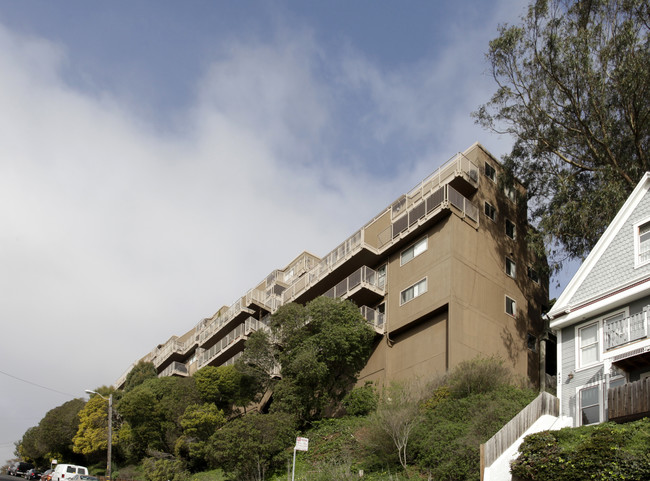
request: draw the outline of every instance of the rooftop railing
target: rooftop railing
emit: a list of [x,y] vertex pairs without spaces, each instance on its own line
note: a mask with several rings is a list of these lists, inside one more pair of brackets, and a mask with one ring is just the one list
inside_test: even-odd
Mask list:
[[606,350],[613,349],[638,340],[648,337],[648,312],[650,309],[650,305],[643,308],[643,311],[625,318],[615,318],[610,320],[606,320],[604,324],[604,337]]

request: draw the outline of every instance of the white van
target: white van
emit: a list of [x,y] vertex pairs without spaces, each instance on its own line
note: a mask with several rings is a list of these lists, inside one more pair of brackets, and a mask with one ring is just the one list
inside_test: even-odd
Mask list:
[[88,475],[88,469],[82,466],[67,464],[57,464],[52,474],[52,481],[64,481],[73,477],[74,475],[79,474]]

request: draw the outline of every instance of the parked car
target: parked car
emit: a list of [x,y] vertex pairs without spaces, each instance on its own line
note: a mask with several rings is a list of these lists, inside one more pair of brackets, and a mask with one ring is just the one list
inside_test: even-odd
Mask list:
[[32,468],[25,472],[24,477],[26,479],[40,479],[41,475],[40,470],[36,469],[37,468]]
[[52,473],[51,481],[67,481],[71,478],[78,474],[84,475],[88,475],[88,469],[83,466],[74,465],[70,464],[58,464]]
[[52,474],[53,470],[51,469],[49,469],[47,470],[41,474],[41,481],[51,481],[52,477]]
[[32,464],[25,462],[17,462],[12,465],[13,466],[9,469],[8,474],[15,476],[23,476],[26,472],[34,467]]

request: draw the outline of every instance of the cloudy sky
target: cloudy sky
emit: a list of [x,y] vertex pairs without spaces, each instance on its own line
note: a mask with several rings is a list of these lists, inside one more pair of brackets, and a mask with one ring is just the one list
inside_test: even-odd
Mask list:
[[223,305],[230,304],[274,269],[282,268],[304,249],[322,256],[451,156],[479,141],[498,157],[507,151],[511,140],[480,130],[469,116],[495,89],[483,56],[500,23],[516,22],[526,6],[522,0],[330,1],[166,1],[63,2],[0,0],[0,317],[3,344],[0,353],[0,463],[12,456],[13,444],[49,410],[96,387],[112,384],[134,361],[174,334],[182,334]]

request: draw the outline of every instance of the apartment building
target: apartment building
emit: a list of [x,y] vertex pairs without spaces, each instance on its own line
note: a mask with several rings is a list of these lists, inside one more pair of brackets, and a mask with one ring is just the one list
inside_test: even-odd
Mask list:
[[[175,336],[155,348],[142,359],[153,362],[160,375],[188,376],[205,365],[230,365],[242,354],[247,337],[255,330],[268,328],[270,315],[282,305],[292,302],[305,303],[319,296],[341,297],[353,301],[376,332],[374,350],[359,379],[382,382],[413,377],[428,378],[447,371],[463,361],[481,355],[501,356],[516,374],[538,384],[545,365],[540,364],[539,347],[543,330],[542,311],[548,300],[548,282],[537,274],[526,240],[527,214],[524,188],[502,189],[497,181],[501,165],[478,143],[454,156],[407,193],[401,196],[323,258],[304,251],[284,268],[273,271],[232,305],[221,308],[212,317],[204,319],[180,337]],[[115,384],[123,387],[128,371]]]

